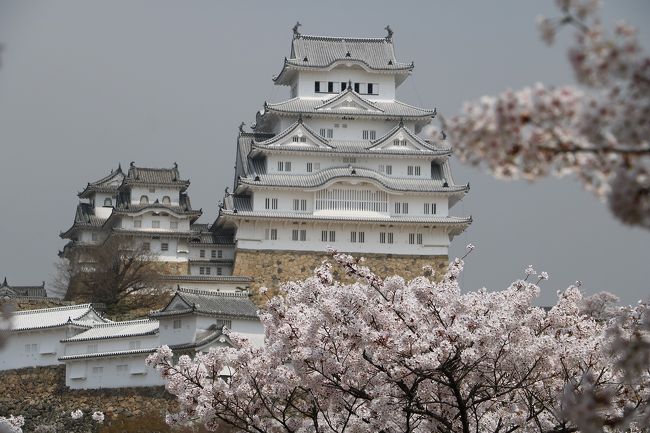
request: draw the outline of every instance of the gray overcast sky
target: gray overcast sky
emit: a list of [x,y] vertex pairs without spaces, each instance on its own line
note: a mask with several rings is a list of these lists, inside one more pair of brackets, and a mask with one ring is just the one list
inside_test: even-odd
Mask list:
[[[391,1],[286,2],[148,1],[0,1],[0,41],[4,46],[0,79],[0,274],[16,284],[37,283],[52,277],[56,253],[65,244],[57,235],[72,224],[78,193],[87,182],[102,177],[121,162],[124,167],[132,160],[143,166],[169,166],[177,160],[183,176],[191,179],[190,193],[194,207],[203,207],[202,222],[212,222],[225,186],[232,184],[236,130],[241,120],[250,124],[264,102],[286,99],[288,90],[273,86],[270,78],[280,70],[283,58],[289,54],[291,27],[300,19],[303,33],[348,36],[384,36],[386,23],[393,27],[398,59],[415,62],[415,73],[398,90],[400,99],[450,115],[459,111],[462,101],[537,82],[559,85],[574,82],[565,54],[568,33],[561,37],[559,46],[548,48],[539,41],[533,22],[537,14],[556,15],[552,1],[399,2]],[[499,181],[455,161],[453,165],[456,182],[471,181],[471,193],[452,210],[458,215],[473,214],[474,222],[468,231],[454,242],[451,255],[461,254],[468,241],[477,245],[463,277],[464,287],[499,289],[520,276],[528,263],[551,274],[539,302],[552,302],[556,290],[582,279],[588,292],[610,290],[629,304],[649,294],[650,232],[625,227],[612,218],[606,208],[571,179],[551,179],[535,184]],[[609,1],[605,3],[604,16],[609,24],[621,18],[640,28],[644,49],[650,48],[650,3],[646,0]]]

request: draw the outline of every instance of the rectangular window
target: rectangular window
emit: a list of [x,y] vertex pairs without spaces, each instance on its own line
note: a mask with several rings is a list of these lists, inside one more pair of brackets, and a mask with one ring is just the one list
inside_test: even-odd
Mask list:
[[92,374],[95,375],[102,375],[103,373],[103,367],[99,366],[94,366],[96,367],[92,367]]
[[328,231],[326,230],[322,230],[321,235],[321,241],[323,242],[327,242],[328,238]]
[[141,342],[138,340],[134,341],[130,341],[129,344],[129,350],[136,350],[141,348]]
[[436,203],[424,203],[424,214],[436,214],[437,212],[437,208]]
[[306,230],[304,229],[298,230],[300,229],[295,229],[293,230],[292,231],[292,240],[295,241],[306,241]]
[[277,164],[277,171],[282,172],[280,171],[284,171],[284,162],[282,161],[278,161]]
[[270,240],[276,240],[278,239],[277,230],[278,229],[271,229],[270,232]]
[[326,138],[333,138],[333,129],[330,128],[330,129],[325,130],[327,131]]
[[365,241],[365,232],[358,232],[358,242],[360,243],[364,243]]
[[307,162],[309,163],[306,163],[306,171],[308,172],[312,172],[313,170],[313,164],[311,162]]
[[420,176],[421,172],[421,167],[419,166],[415,166],[414,168],[414,172],[415,176]]
[[211,273],[211,267],[206,267],[205,270],[205,275],[210,275]]
[[142,226],[142,221],[140,220],[134,220],[134,228],[141,228]]
[[25,353],[37,353],[38,351],[38,344],[26,344],[25,347]]
[[379,84],[377,83],[368,83],[368,94],[373,95],[378,95],[379,91]]
[[151,247],[149,242],[143,242],[142,245],[142,250],[146,252],[150,251]]
[[205,275],[205,267],[201,266],[199,269],[199,274],[201,275]]
[[393,239],[394,237],[392,232],[389,232],[387,235],[388,239],[388,243],[391,244],[393,244]]
[[201,258],[205,258],[205,256],[206,250],[202,249],[199,252],[200,259]]
[[218,250],[217,253],[217,258],[223,258],[223,252],[222,250]]
[[409,244],[413,245],[414,243],[415,245],[415,234],[413,233],[409,233]]
[[315,93],[320,93],[320,83],[319,81],[315,81],[315,89],[314,87]]
[[171,221],[170,224],[170,229],[178,229],[178,222],[174,221]]
[[159,220],[156,220],[152,221],[152,228],[160,228],[160,222]]
[[293,202],[293,210],[298,211],[306,211],[307,209],[307,200],[305,199],[294,199]]
[[354,91],[358,93],[359,93],[360,87],[360,83],[356,82],[358,83],[354,83]]
[[381,232],[379,237],[379,241],[381,244],[385,244],[386,242],[386,234],[385,232]]
[[216,274],[220,276],[223,274],[222,267],[217,267],[216,270]]
[[266,198],[265,201],[265,209],[277,209],[278,207],[278,199],[276,198]]
[[155,187],[149,187],[149,193],[155,193],[156,189],[155,191]]
[[94,232],[91,235],[92,242],[93,241],[97,241],[99,236],[98,237],[98,233]]
[[291,170],[291,163],[290,161],[286,161],[285,164],[285,170],[286,172],[290,172]]
[[212,259],[216,259],[217,257],[217,251],[215,250],[211,250],[211,257]]
[[423,242],[423,235],[420,233],[418,233],[417,236],[417,244],[421,245]]
[[182,325],[182,319],[174,319],[173,322],[173,329],[181,329]]
[[319,134],[323,137],[327,136],[326,135],[326,129],[324,128],[320,128]]
[[347,83],[345,82],[341,82],[340,85],[341,91],[345,91],[347,88]]
[[350,242],[352,243],[356,243],[357,241],[357,233],[356,231],[352,231],[350,234]]
[[400,214],[401,212],[401,203],[397,202],[395,203],[394,204],[394,213],[396,214]]
[[413,174],[413,166],[408,166],[407,169],[407,175],[412,176]]
[[313,165],[315,171],[321,170],[320,169],[320,162],[315,162]]
[[328,81],[328,93],[333,93],[334,91],[334,83],[330,81],[329,83]]
[[329,231],[329,242],[335,242],[335,231]]
[[408,210],[408,203],[402,203],[402,212],[403,214],[407,214],[409,213]]
[[165,242],[161,243],[161,251],[169,251],[169,244]]
[[392,175],[392,165],[386,165],[385,170],[386,170],[386,174],[391,175]]

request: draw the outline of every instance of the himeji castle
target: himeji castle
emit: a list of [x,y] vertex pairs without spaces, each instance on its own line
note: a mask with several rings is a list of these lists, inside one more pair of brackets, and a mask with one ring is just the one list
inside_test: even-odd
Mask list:
[[[234,251],[233,237],[224,237],[210,230],[207,224],[195,223],[202,214],[200,209],[193,209],[187,192],[190,182],[180,176],[177,163],[170,168],[155,168],[141,167],[131,163],[126,174],[120,166],[104,177],[89,184],[78,194],[80,201],[76,209],[74,223],[69,229],[61,233],[61,237],[69,240],[60,255],[83,267],[85,249],[100,245],[112,236],[117,236],[152,253],[154,258],[164,264],[168,273],[183,276],[183,285],[193,282],[186,275],[194,275],[201,280],[223,280],[222,276],[230,276]],[[170,285],[174,285],[175,281],[169,280]]]
[[407,276],[420,273],[423,264],[446,264],[450,241],[471,223],[471,217],[450,216],[450,210],[469,191],[469,185],[455,184],[449,165],[451,149],[444,141],[425,140],[417,134],[436,116],[436,110],[416,107],[397,99],[397,90],[413,71],[414,64],[401,62],[395,56],[392,30],[383,38],[357,38],[301,35],[298,23],[294,29],[289,58],[285,58],[279,74],[273,78],[274,85],[289,87],[290,99],[279,102],[265,102],[249,132],[241,126],[237,142],[235,181],[232,192],[227,191],[214,226],[233,235],[236,246],[234,273],[251,275],[260,283],[270,285],[309,274],[321,261],[328,245],[340,251],[365,256],[372,268]]

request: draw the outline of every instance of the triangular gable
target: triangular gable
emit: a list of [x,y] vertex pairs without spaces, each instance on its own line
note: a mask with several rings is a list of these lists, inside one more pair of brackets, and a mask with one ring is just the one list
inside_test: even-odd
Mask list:
[[349,87],[345,91],[334,97],[327,100],[322,104],[315,107],[315,111],[340,110],[350,110],[351,112],[360,111],[383,112],[382,110],[370,101],[362,97]]
[[254,143],[257,145],[269,147],[283,147],[332,148],[328,141],[302,122],[302,119],[300,119],[281,133],[267,140]]
[[436,150],[433,146],[427,143],[409,130],[400,122],[400,125],[394,128],[385,135],[376,140],[372,141],[372,145],[366,149],[370,150],[402,150],[425,151],[429,151]]
[[174,311],[179,311],[186,310],[193,307],[183,299],[177,292],[167,306],[162,309],[161,312]]

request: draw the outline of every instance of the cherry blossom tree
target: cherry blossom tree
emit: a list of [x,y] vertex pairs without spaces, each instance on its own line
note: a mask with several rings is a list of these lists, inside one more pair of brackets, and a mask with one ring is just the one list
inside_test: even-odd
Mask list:
[[[284,284],[284,295],[271,298],[259,315],[266,329],[265,347],[253,347],[247,340],[227,331],[234,347],[215,348],[196,357],[180,356],[177,363],[168,347],[162,347],[147,360],[167,379],[167,390],[178,397],[180,411],[167,417],[170,424],[201,419],[210,430],[225,426],[248,432],[516,432],[575,432],[581,427],[571,414],[578,407],[584,393],[607,390],[613,403],[628,402],[631,388],[615,365],[616,359],[609,349],[616,336],[608,331],[612,323],[582,313],[585,304],[579,289],[574,285],[559,294],[557,303],[547,311],[532,304],[540,290],[538,284],[549,276],[528,267],[525,278],[498,292],[461,292],[458,282],[464,259],[453,260],[440,282],[423,276],[408,282],[397,276],[383,280],[362,265],[361,261],[344,254],[334,254],[334,260],[357,282],[347,286],[334,281],[329,263],[324,263],[309,280]],[[610,404],[598,410],[598,425],[616,425],[622,414]],[[635,402],[637,408],[648,407],[648,371],[644,372],[645,387]]]
[[[517,91],[508,90],[497,96],[488,96],[465,104],[461,114],[448,120],[442,119],[443,127],[460,159],[473,165],[484,167],[498,178],[535,180],[548,175],[575,175],[585,187],[607,202],[613,214],[626,224],[650,228],[650,75],[650,58],[640,47],[636,29],[624,23],[618,23],[612,31],[607,31],[598,17],[599,0],[555,0],[561,13],[557,19],[538,17],[538,26],[544,43],[553,44],[558,29],[569,26],[575,30],[575,41],[567,53],[579,86],[548,87],[540,83]],[[431,135],[439,134],[432,128]]]

